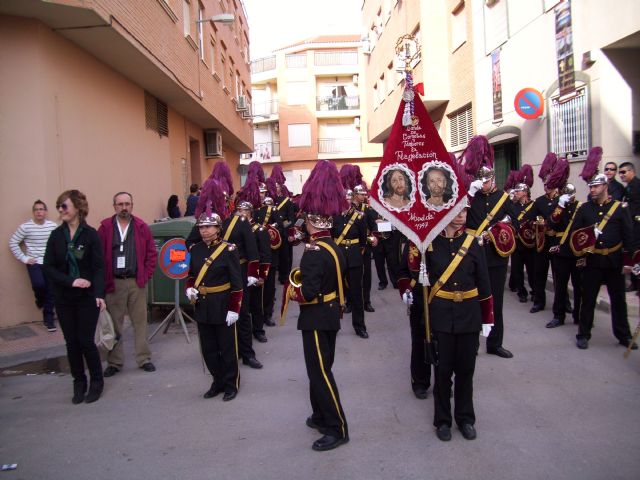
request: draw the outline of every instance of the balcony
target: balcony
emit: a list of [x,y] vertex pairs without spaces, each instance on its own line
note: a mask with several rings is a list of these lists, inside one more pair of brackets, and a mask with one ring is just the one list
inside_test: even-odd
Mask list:
[[358,56],[357,51],[349,51],[345,52],[315,52],[314,59],[314,64],[316,67],[337,66],[345,66],[349,65],[356,66],[358,65]]
[[338,154],[360,152],[361,150],[361,140],[357,137],[352,138],[318,138],[318,154]]
[[307,54],[287,54],[285,58],[286,60],[286,68],[306,68],[307,64]]
[[254,102],[252,105],[252,111],[254,116],[262,116],[267,117],[274,114],[278,114],[279,108],[279,104],[277,99],[273,100],[264,102]]
[[351,110],[360,110],[360,101],[359,96],[341,96],[337,97],[333,96],[318,96],[316,99],[316,111],[328,111]]
[[255,160],[262,162],[266,162],[279,161],[280,153],[280,142],[264,142],[262,143],[258,143],[254,145],[254,152],[247,154],[242,154],[240,159],[242,164],[247,164]]
[[255,60],[251,62],[251,74],[256,74],[276,69],[276,56],[275,55],[263,58]]

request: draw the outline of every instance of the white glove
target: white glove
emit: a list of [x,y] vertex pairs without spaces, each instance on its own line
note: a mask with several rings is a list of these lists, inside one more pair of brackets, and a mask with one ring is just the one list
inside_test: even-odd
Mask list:
[[232,325],[238,320],[239,316],[239,314],[232,311],[228,311],[227,314],[226,318],[226,322],[227,326],[231,326]]
[[483,324],[482,327],[482,336],[487,337],[488,337],[492,329],[493,325],[494,324]]
[[247,286],[251,286],[257,283],[258,282],[258,278],[252,276],[248,276]]
[[601,231],[596,227],[594,227],[594,232],[596,240],[602,233],[602,231]]
[[186,294],[187,297],[191,302],[195,302],[197,300],[199,292],[198,291],[198,290],[192,287],[188,288],[187,287]]
[[471,197],[474,197],[478,190],[482,188],[483,184],[482,180],[478,179],[471,182],[468,193]]
[[402,298],[404,303],[409,306],[412,305],[413,301],[413,299],[412,292],[408,290],[403,293]]
[[570,201],[571,196],[567,194],[564,194],[559,197],[558,204],[561,208],[565,208],[566,204]]

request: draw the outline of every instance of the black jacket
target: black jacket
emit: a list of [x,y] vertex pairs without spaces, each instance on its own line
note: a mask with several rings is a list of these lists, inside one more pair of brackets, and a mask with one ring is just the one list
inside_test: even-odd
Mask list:
[[342,239],[350,244],[342,242],[339,246],[345,256],[347,263],[347,268],[358,267],[363,265],[363,250],[366,245],[367,228],[362,213],[351,208],[348,212],[342,215],[335,215],[333,218],[333,227],[331,231],[334,240],[339,238],[355,212],[359,213],[358,214]]
[[85,300],[105,297],[104,278],[105,270],[101,242],[95,229],[85,223],[81,224],[83,230],[78,236],[75,243],[75,249],[79,272],[79,277],[91,281],[91,287],[84,289],[71,286],[75,279],[69,275],[69,270],[67,258],[68,243],[65,236],[65,230],[68,231],[67,223],[63,223],[52,232],[47,243],[43,264],[45,273],[52,286],[55,304],[70,304]]

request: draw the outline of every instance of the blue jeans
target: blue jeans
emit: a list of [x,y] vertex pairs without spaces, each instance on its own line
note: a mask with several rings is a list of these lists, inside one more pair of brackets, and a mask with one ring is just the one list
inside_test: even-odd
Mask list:
[[27,265],[27,268],[36,300],[36,304],[38,307],[43,309],[43,316],[44,324],[48,326],[54,326],[54,307],[52,289],[44,274],[42,265],[38,264],[34,264],[32,265]]

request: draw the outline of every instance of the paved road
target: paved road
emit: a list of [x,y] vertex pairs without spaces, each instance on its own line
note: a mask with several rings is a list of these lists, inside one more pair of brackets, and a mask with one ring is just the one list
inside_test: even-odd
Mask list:
[[437,441],[432,425],[433,399],[417,400],[410,390],[408,362],[409,336],[408,317],[396,291],[374,292],[375,314],[366,315],[370,340],[355,337],[347,315],[338,339],[335,372],[350,430],[351,443],[330,452],[313,452],[309,446],[319,436],[303,423],[310,411],[300,335],[295,328],[296,305],[290,308],[287,326],[268,329],[269,342],[255,346],[264,370],[241,369],[242,383],[238,399],[224,404],[220,397],[205,401],[201,396],[211,381],[204,374],[196,343],[187,344],[178,330],[156,337],[151,345],[158,372],[146,374],[134,366],[131,335],[126,339],[127,363],[123,372],[107,380],[103,398],[95,404],[71,405],[72,384],[69,375],[20,376],[0,378],[0,463],[18,463],[17,471],[1,473],[3,479],[310,479],[619,479],[640,479],[640,351],[624,361],[623,350],[612,336],[608,314],[597,311],[594,337],[587,352],[574,346],[575,327],[571,325],[553,330],[544,329],[550,313],[529,314],[510,292],[506,294],[505,311],[506,325],[505,344],[516,356],[509,361],[485,354],[482,343],[474,382],[478,440],[468,442],[455,430],[450,443]]

